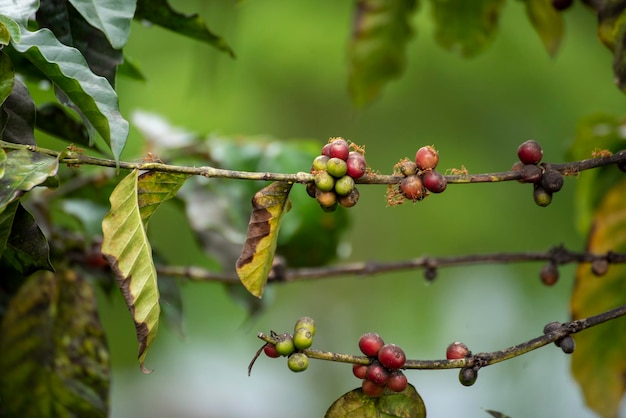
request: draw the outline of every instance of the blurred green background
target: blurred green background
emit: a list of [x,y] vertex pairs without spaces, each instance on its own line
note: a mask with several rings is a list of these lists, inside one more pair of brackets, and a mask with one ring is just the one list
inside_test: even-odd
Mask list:
[[[578,4],[566,13],[566,39],[556,58],[550,58],[529,24],[521,2],[508,2],[500,21],[500,33],[486,52],[468,61],[436,46],[428,5],[424,4],[415,17],[416,35],[409,45],[409,64],[403,77],[389,84],[378,101],[359,111],[349,101],[346,86],[346,49],[354,6],[352,1],[172,1],[175,9],[200,13],[213,31],[223,36],[238,54],[235,60],[187,38],[136,23],[125,51],[142,69],[148,80],[145,84],[120,77],[118,87],[122,110],[129,119],[136,110],[158,113],[174,124],[198,133],[231,136],[269,135],[281,139],[314,139],[322,146],[330,136],[342,136],[366,147],[368,164],[375,170],[388,174],[399,159],[412,156],[420,146],[432,144],[440,151],[440,169],[465,167],[473,173],[507,170],[516,159],[516,146],[531,137],[543,144],[545,161],[562,162],[579,118],[597,112],[624,114],[626,99],[612,83],[611,54],[597,41],[595,16]],[[461,340],[476,352],[497,350],[540,335],[545,322],[568,319],[568,299],[573,282],[574,266],[562,267],[560,283],[548,289],[537,278],[542,264],[477,266],[442,269],[436,282],[427,286],[420,271],[361,277],[343,277],[275,286],[268,309],[252,321],[219,284],[188,283],[183,286],[185,338],[162,325],[148,355],[146,366],[156,371],[144,376],[137,367],[135,330],[120,295],[99,302],[113,357],[112,417],[321,417],[336,397],[360,385],[348,366],[312,360],[308,371],[294,375],[283,361],[261,357],[248,378],[247,365],[260,344],[257,331],[290,331],[296,319],[307,314],[318,322],[314,348],[358,354],[357,340],[363,332],[374,331],[405,349],[409,358],[440,359],[450,341]],[[353,223],[343,246],[350,249],[348,260],[401,260],[426,255],[441,256],[506,251],[543,251],[562,243],[573,250],[583,249],[585,238],[574,229],[573,200],[575,178],[570,178],[547,209],[534,205],[530,185],[511,184],[450,185],[444,194],[432,196],[421,203],[386,207],[385,186],[362,186],[360,203],[350,211]],[[553,346],[482,370],[476,384],[468,389],[457,382],[458,371],[408,371],[407,376],[423,397],[430,417],[485,417],[487,408],[516,417],[591,417],[569,372],[569,358]],[[196,245],[183,216],[169,205],[150,222],[153,245],[178,264],[213,265]],[[133,129],[123,160],[141,160],[147,151],[140,133]],[[293,193],[304,193],[303,187],[295,186]]]

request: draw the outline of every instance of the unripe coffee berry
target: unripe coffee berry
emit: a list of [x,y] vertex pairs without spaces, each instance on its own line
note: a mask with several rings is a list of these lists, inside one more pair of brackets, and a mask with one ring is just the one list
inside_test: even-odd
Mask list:
[[381,365],[381,364],[377,362],[373,362],[373,363],[369,365],[366,374],[366,379],[378,385],[385,386],[389,373],[386,368]]
[[278,337],[278,341],[275,346],[278,353],[282,356],[288,356],[295,351],[295,348],[291,334],[282,334]]
[[405,390],[408,385],[408,381],[405,375],[402,371],[398,370],[393,370],[390,374],[387,380],[386,385],[388,389],[394,392],[401,392]]
[[399,163],[399,170],[402,175],[406,177],[407,176],[413,175],[417,174],[418,170],[417,165],[416,163],[407,159],[405,159]]
[[338,158],[345,161],[348,157],[349,153],[349,144],[342,138],[337,138],[333,139],[329,144],[328,156],[332,158]]
[[379,351],[385,343],[378,333],[366,333],[360,337],[359,342],[359,347],[362,353],[370,357],[376,357]]
[[309,360],[307,356],[303,353],[296,352],[290,355],[287,362],[289,369],[295,372],[301,372],[307,369],[309,364]]
[[471,354],[468,348],[464,343],[460,342],[453,342],[447,347],[446,352],[446,357],[448,360],[463,359]]
[[301,350],[307,349],[312,346],[313,340],[313,336],[310,330],[303,328],[299,328],[294,332],[293,339],[294,345],[296,349]]
[[459,380],[462,385],[467,386],[471,386],[476,382],[477,378],[477,372],[472,368],[462,368],[459,374]]
[[326,171],[322,171],[315,174],[314,179],[315,184],[318,190],[324,192],[328,192],[334,189],[335,179]]
[[338,195],[343,196],[350,194],[355,187],[355,183],[353,178],[348,175],[346,175],[336,180],[334,190]]
[[527,140],[518,147],[517,153],[519,160],[525,164],[538,164],[541,160],[543,156],[543,151],[540,145],[536,141],[532,140]]
[[311,317],[305,316],[300,318],[296,321],[296,322],[294,326],[294,331],[300,328],[304,328],[307,329],[311,332],[312,336],[314,336],[316,332],[315,322]]
[[363,393],[371,397],[377,397],[381,396],[384,392],[386,387],[378,385],[366,379],[364,379],[362,383],[362,387]]
[[446,189],[447,185],[447,180],[444,175],[437,171],[433,170],[424,173],[422,179],[424,187],[433,193],[441,193]]
[[394,344],[386,344],[379,350],[378,355],[378,359],[382,365],[390,369],[398,369],[404,366],[406,360],[406,356],[403,350],[398,346]]
[[544,188],[537,184],[535,184],[533,194],[533,198],[535,202],[538,206],[545,207],[551,203],[552,199],[552,193],[548,192]]
[[354,151],[350,152],[346,161],[347,166],[347,170],[346,174],[355,179],[362,177],[365,173],[367,169],[366,161],[364,156],[357,152]]
[[324,155],[319,155],[321,156],[318,156],[314,159],[312,167],[312,171],[325,171],[328,163],[329,157]]
[[326,169],[329,174],[334,177],[337,178],[343,177],[347,172],[347,164],[344,160],[337,158],[330,158],[327,164],[327,168]]
[[355,187],[348,195],[342,196],[338,196],[338,201],[341,206],[348,208],[354,206],[358,202],[360,195],[360,194],[357,188]]
[[419,149],[416,153],[415,160],[417,167],[421,170],[428,170],[436,168],[439,160],[439,156],[437,151],[431,146],[424,146]]

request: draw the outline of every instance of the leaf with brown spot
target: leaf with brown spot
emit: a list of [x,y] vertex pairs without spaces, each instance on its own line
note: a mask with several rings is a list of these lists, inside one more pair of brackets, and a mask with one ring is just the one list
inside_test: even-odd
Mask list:
[[409,384],[405,390],[398,393],[387,390],[381,396],[373,398],[365,394],[361,388],[355,389],[345,394],[335,401],[327,411],[324,418],[362,418],[366,417],[377,418],[422,418],[426,417],[426,409],[422,399],[415,387]]
[[139,342],[139,351],[138,358],[142,372],[150,372],[144,366],[147,350],[157,333],[160,309],[156,270],[154,264],[151,247],[147,237],[145,225],[156,208],[163,202],[173,197],[188,176],[153,173],[139,176],[136,169],[121,181],[110,196],[111,209],[102,222],[103,236],[102,252],[109,262],[116,276],[117,281],[135,323],[137,337]]
[[288,197],[293,183],[279,182],[272,183],[255,194],[252,200],[253,211],[249,223],[247,235],[242,252],[236,263],[236,271],[242,283],[250,293],[261,299],[271,269],[278,238],[278,233],[282,217],[290,208]]

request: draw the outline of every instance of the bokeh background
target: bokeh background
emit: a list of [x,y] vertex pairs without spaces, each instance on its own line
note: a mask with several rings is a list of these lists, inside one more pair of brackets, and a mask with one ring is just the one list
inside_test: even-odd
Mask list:
[[[626,99],[612,83],[612,55],[597,41],[595,16],[579,4],[565,13],[566,39],[556,58],[550,58],[528,22],[521,2],[507,2],[500,23],[500,32],[486,52],[469,61],[440,48],[435,41],[429,7],[424,3],[415,17],[416,33],[409,45],[409,62],[404,76],[389,84],[376,102],[360,111],[351,106],[346,87],[346,52],[354,2],[301,0],[195,1],[172,1],[177,10],[200,13],[211,29],[225,38],[238,54],[235,60],[204,45],[164,30],[135,23],[125,53],[139,65],[148,80],[143,83],[119,77],[118,86],[122,110],[129,119],[137,111],[158,113],[175,125],[203,135],[246,136],[268,135],[280,139],[312,139],[324,144],[330,136],[342,136],[366,147],[369,166],[386,174],[400,158],[412,156],[420,146],[432,144],[440,151],[440,169],[465,167],[473,173],[507,170],[516,159],[516,146],[531,137],[542,144],[546,161],[563,162],[579,118],[597,112],[624,114]],[[153,373],[144,376],[137,367],[135,330],[120,295],[99,300],[113,360],[112,417],[321,417],[336,397],[360,385],[348,365],[312,360],[306,373],[290,373],[284,360],[261,357],[249,378],[246,366],[260,345],[256,332],[290,331],[296,319],[307,314],[317,321],[315,348],[356,354],[359,335],[372,330],[404,348],[409,358],[440,359],[450,341],[461,340],[475,352],[497,350],[540,335],[545,322],[569,320],[568,298],[574,281],[574,266],[562,267],[560,283],[547,289],[537,277],[542,264],[518,264],[442,268],[435,283],[426,284],[420,271],[361,277],[343,277],[275,286],[267,309],[252,320],[218,283],[186,283],[183,287],[185,336],[162,325],[146,360]],[[397,261],[424,255],[442,256],[505,251],[543,251],[562,243],[572,250],[584,249],[585,237],[574,228],[574,178],[570,178],[547,209],[534,205],[530,186],[511,182],[500,184],[450,185],[447,191],[419,203],[387,208],[384,186],[361,186],[361,202],[350,211],[352,226],[344,237],[347,260]],[[456,371],[407,371],[407,376],[423,397],[430,417],[487,417],[486,408],[515,417],[592,417],[570,373],[568,356],[552,346],[482,370],[474,387],[460,386]],[[213,265],[197,247],[183,216],[172,206],[166,206],[151,220],[152,245],[178,264]],[[146,151],[141,133],[133,129],[123,160],[142,159]]]

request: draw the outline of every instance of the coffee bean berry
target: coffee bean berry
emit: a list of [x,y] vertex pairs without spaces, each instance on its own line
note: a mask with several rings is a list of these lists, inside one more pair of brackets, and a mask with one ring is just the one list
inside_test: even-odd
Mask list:
[[375,383],[370,381],[371,380],[364,379],[362,383],[362,389],[363,393],[371,397],[377,397],[381,396],[384,392],[385,390],[385,386],[381,386],[376,384]]
[[338,197],[338,201],[341,206],[348,208],[354,206],[358,202],[360,195],[360,194],[357,188],[356,187],[347,195]]
[[328,192],[333,190],[335,184],[335,180],[332,175],[331,175],[326,171],[322,171],[315,174],[314,179],[315,184],[318,190],[324,192]]
[[402,371],[398,370],[393,370],[390,374],[387,380],[386,385],[388,389],[394,392],[401,392],[405,390],[408,385],[408,379]]
[[336,208],[337,204],[337,196],[334,191],[322,191],[318,189],[316,192],[316,199],[322,208],[327,209],[332,209]]
[[543,156],[543,152],[542,148],[539,143],[533,140],[527,140],[518,147],[517,154],[520,161],[525,164],[538,164],[541,160]]
[[316,332],[315,322],[311,317],[305,316],[300,318],[296,321],[296,322],[294,326],[294,331],[301,328],[305,328],[311,332],[312,336],[314,336]]
[[426,197],[426,190],[423,185],[421,178],[417,175],[412,175],[404,178],[400,181],[399,189],[401,193],[405,198],[413,201],[414,202],[422,200]]
[[293,339],[294,345],[296,349],[301,350],[307,349],[312,346],[313,340],[313,336],[310,330],[306,328],[299,328],[294,332]]
[[557,330],[561,328],[562,324],[559,322],[554,321],[545,325],[543,331],[544,334],[548,334],[549,333]]
[[278,340],[275,346],[277,351],[280,355],[285,357],[288,356],[295,351],[295,347],[292,336],[286,333],[278,336]]
[[366,379],[378,385],[384,386],[389,376],[389,371],[382,365],[379,362],[375,361],[367,367],[366,375]]
[[367,365],[358,364],[354,364],[352,369],[353,371],[354,376],[360,379],[365,379],[368,367]]
[[560,347],[565,354],[570,354],[574,352],[575,348],[575,341],[571,336],[567,336],[560,340]]
[[327,167],[328,160],[330,159],[328,156],[324,155],[318,155],[314,160],[312,166],[312,172],[317,171],[325,171]]
[[360,337],[358,344],[361,352],[367,356],[372,357],[377,357],[379,350],[384,346],[384,341],[380,335],[376,333],[366,333]]
[[542,177],[542,172],[541,168],[535,165],[528,164],[524,166],[521,170],[521,177],[520,181],[524,183],[536,183],[540,181]]
[[462,385],[467,386],[471,386],[476,382],[477,378],[477,372],[472,368],[464,368],[460,370],[459,375],[459,380]]
[[552,193],[548,192],[544,188],[535,183],[533,193],[533,198],[535,202],[538,206],[545,207],[551,203],[552,199]]
[[559,273],[558,266],[552,262],[547,262],[543,267],[540,272],[540,278],[543,284],[547,286],[552,286],[556,284],[559,278]]
[[343,138],[337,137],[338,138],[333,138],[329,144],[328,154],[330,158],[338,158],[345,161],[348,157],[349,153],[349,144]]
[[281,356],[278,352],[275,345],[268,343],[264,346],[263,350],[266,355],[271,358],[277,358]]
[[311,198],[315,198],[316,196],[316,192],[317,188],[315,184],[315,182],[310,182],[306,184],[306,191],[307,193]]
[[406,159],[402,161],[396,166],[399,172],[404,176],[409,176],[417,174],[418,170],[417,165],[416,163],[407,159]]
[[433,193],[441,193],[446,189],[447,185],[447,180],[444,175],[439,172],[434,170],[430,170],[425,172],[422,177],[423,184],[426,189]]
[[547,191],[551,193],[555,193],[561,190],[564,183],[564,179],[562,174],[556,170],[552,169],[546,169],[541,178],[541,186]]
[[296,352],[289,356],[287,362],[289,369],[295,372],[301,372],[307,369],[309,364],[309,359],[304,353]]
[[609,264],[608,260],[604,259],[597,259],[593,261],[591,265],[591,269],[592,273],[596,276],[603,276],[607,273],[609,268]]
[[367,166],[365,158],[362,154],[351,150],[346,161],[347,167],[347,174],[354,179],[361,178],[365,173],[367,169]]
[[421,170],[430,170],[436,168],[439,160],[439,156],[437,151],[431,146],[424,146],[419,149],[416,153],[415,160],[417,167]]
[[398,346],[394,344],[386,344],[378,351],[378,359],[383,366],[390,369],[398,369],[404,366],[406,360],[406,356],[403,350]]
[[346,161],[339,158],[333,157],[328,160],[326,171],[333,177],[338,178],[343,177],[347,172],[347,165]]
[[446,352],[446,357],[448,360],[463,359],[471,355],[471,353],[468,348],[464,343],[460,342],[453,342],[447,347]]
[[337,194],[341,196],[345,196],[350,194],[355,187],[355,183],[353,178],[348,175],[346,175],[336,180],[334,189]]

